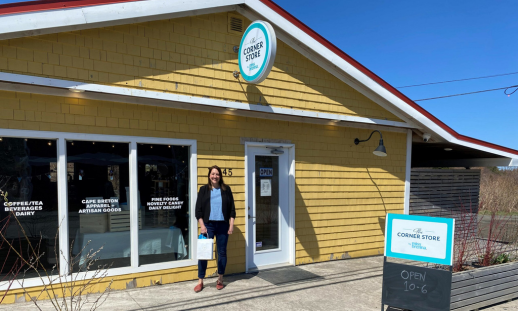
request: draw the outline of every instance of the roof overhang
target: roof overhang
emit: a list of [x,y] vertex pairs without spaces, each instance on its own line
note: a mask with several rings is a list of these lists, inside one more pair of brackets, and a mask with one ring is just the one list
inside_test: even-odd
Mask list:
[[[353,88],[403,120],[400,124],[402,128],[412,128],[417,134],[430,133],[435,142],[460,146],[477,151],[484,155],[490,154],[509,165],[518,165],[518,151],[465,136],[459,134],[345,53],[319,35],[273,2],[268,0],[193,0],[189,1],[171,0],[86,0],[59,1],[37,1],[0,6],[0,33],[0,40],[5,39],[51,33],[173,18],[236,10],[250,19],[263,19],[269,21],[274,27],[280,39]],[[15,82],[3,79],[6,83]],[[421,148],[416,145],[415,151]]]
[[412,143],[412,158],[411,163],[412,167],[479,167],[502,166],[518,166],[517,159],[511,158],[496,154],[447,142],[424,142],[420,137],[416,137],[419,139],[414,139]]

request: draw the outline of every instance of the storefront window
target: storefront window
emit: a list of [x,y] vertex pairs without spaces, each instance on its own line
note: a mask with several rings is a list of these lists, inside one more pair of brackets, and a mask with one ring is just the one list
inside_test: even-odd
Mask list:
[[137,148],[138,165],[139,211],[139,261],[140,265],[186,259],[190,258],[189,249],[189,146],[162,145],[156,144],[139,144]]
[[119,267],[130,266],[131,260],[130,244],[129,177],[129,143],[114,143],[90,141],[67,141],[67,170],[68,192],[69,230],[69,239],[72,246],[73,271],[84,271],[91,260],[96,259],[95,266],[106,265],[112,267]]
[[[2,137],[0,141],[0,189],[8,193],[7,202],[0,198],[0,228],[6,238],[25,259],[34,258],[33,250],[41,257],[39,269],[51,270],[53,265],[57,262],[56,253],[59,254],[57,237],[58,229],[57,174],[56,168],[57,156],[55,140],[12,138]],[[37,276],[34,270],[25,271],[26,266],[19,271],[21,261],[17,261],[18,257],[0,237],[0,258],[1,276],[18,271],[18,278],[28,278]],[[16,221],[15,216],[21,225]]]

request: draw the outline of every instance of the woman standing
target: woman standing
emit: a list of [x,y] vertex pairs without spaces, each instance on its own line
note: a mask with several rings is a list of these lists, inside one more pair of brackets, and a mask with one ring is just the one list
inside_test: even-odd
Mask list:
[[[223,182],[221,170],[216,164],[209,169],[208,180],[208,184],[201,187],[199,191],[196,206],[196,217],[201,228],[200,233],[207,234],[209,239],[216,237],[217,251],[218,280],[215,287],[219,290],[224,289],[223,278],[227,261],[226,250],[229,235],[233,233],[233,229],[234,221],[236,216],[233,196],[230,187]],[[198,273],[199,281],[193,291],[200,292],[203,288],[203,280],[205,277],[207,266],[207,260],[198,260]]]

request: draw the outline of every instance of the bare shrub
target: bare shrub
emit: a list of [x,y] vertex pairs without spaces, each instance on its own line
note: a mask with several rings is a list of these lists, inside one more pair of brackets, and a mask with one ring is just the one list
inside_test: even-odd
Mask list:
[[[104,290],[92,298],[88,294],[104,283],[111,265],[97,265],[98,253],[103,249],[91,250],[84,256],[85,250],[89,243],[84,246],[79,253],[74,256],[70,252],[67,256],[59,250],[58,241],[59,226],[55,236],[54,251],[56,263],[49,271],[41,261],[44,254],[40,249],[41,240],[37,243],[32,243],[15,213],[11,210],[4,226],[17,225],[22,233],[20,238],[26,241],[28,246],[26,251],[17,248],[13,240],[8,239],[4,234],[4,228],[0,228],[0,246],[14,254],[17,262],[8,275],[8,289],[15,281],[19,284],[23,292],[35,305],[38,310],[42,310],[39,304],[43,297],[47,297],[55,310],[82,310],[86,308],[96,310],[108,297],[113,280],[109,281]],[[30,272],[36,274],[43,287],[34,294],[29,288],[24,287],[25,275]],[[7,208],[12,206],[8,201],[7,196],[0,188],[0,196],[7,204]],[[67,269],[61,269],[60,264],[60,257],[65,261]],[[75,269],[80,271],[76,273],[70,273]],[[9,291],[5,290],[3,300]],[[63,270],[67,273],[59,273]],[[73,242],[70,248],[72,250]]]
[[452,216],[455,220],[454,248],[453,267],[453,272],[465,271],[470,264],[471,260],[477,256],[477,247],[475,246],[478,242],[478,220],[477,207],[474,208],[470,202],[468,207],[461,200],[460,205],[460,209],[454,211]]
[[509,222],[510,216],[505,216],[497,215],[497,212],[493,211],[489,214],[483,215],[479,218],[478,230],[480,238],[479,243],[475,244],[479,264],[483,266],[489,266],[497,263],[496,258],[508,251],[508,244],[505,240],[507,229],[507,225]]

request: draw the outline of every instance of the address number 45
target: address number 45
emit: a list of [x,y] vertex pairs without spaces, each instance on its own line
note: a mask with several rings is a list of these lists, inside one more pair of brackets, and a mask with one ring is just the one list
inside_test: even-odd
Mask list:
[[232,168],[223,168],[222,170],[222,174],[225,176],[231,176],[233,175]]
[[232,174],[232,168],[224,168],[222,171],[223,175],[228,176],[232,176],[233,172]]

